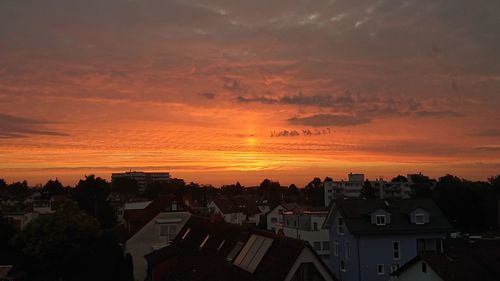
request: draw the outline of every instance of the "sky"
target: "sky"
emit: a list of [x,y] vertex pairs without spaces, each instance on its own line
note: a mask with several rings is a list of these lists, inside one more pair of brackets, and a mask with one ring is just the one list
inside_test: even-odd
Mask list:
[[109,179],[111,173],[131,170],[166,171],[184,180],[217,185],[239,181],[245,185],[257,185],[265,178],[302,185],[316,176],[343,179],[350,172],[365,173],[367,177],[389,179],[396,175],[421,172],[434,178],[447,174],[482,181],[500,172],[500,2],[495,0],[356,0],[254,0],[250,1],[220,0],[0,0],[0,177],[9,182],[26,179],[34,185],[57,177],[65,184],[73,184],[85,175],[94,174]]

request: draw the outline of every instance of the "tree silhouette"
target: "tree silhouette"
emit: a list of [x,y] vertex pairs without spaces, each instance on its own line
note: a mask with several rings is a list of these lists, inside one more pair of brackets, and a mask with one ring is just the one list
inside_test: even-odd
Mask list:
[[61,194],[65,192],[63,185],[59,182],[57,178],[54,180],[49,180],[42,188],[42,192],[50,194],[51,196]]
[[[375,191],[372,185],[371,186],[371,182],[367,179],[365,181],[361,190],[361,196],[365,198],[375,198]],[[383,187],[384,186],[380,186],[381,190]]]
[[408,182],[408,179],[405,177],[401,175],[399,175],[391,179],[391,182]]

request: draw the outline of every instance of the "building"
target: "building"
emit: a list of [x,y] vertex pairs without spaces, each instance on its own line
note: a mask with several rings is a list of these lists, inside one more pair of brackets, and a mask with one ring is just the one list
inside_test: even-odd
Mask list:
[[212,199],[207,205],[208,210],[211,215],[221,216],[226,222],[231,223],[242,225],[242,224],[246,223],[255,224],[259,224],[261,211],[257,206],[256,202],[250,197],[238,196],[228,197],[222,196]]
[[[364,174],[357,174],[349,173],[347,182],[343,180],[339,181],[326,181],[323,183],[324,195],[324,206],[328,207],[332,200],[343,198],[357,198],[361,196],[361,192],[365,183],[365,178]],[[375,197],[387,199],[388,198],[401,198],[403,199],[410,198],[412,193],[411,186],[412,182],[387,182],[380,178],[373,181],[369,181],[375,192]]]
[[330,256],[330,267],[340,280],[353,281],[384,281],[390,279],[390,274],[419,254],[428,253],[440,253],[443,249],[443,241],[453,229],[433,201],[429,199],[407,199],[393,200],[367,199],[335,200],[330,209],[324,226],[328,228],[332,252]]
[[328,213],[326,209],[314,209],[302,207],[283,212],[283,233],[285,236],[303,240],[308,242],[319,256],[328,264],[330,254],[330,248],[329,233],[328,229],[322,228],[327,214]]
[[132,172],[118,173],[112,173],[112,182],[119,178],[129,178],[134,180],[137,182],[139,190],[144,191],[148,184],[155,182],[168,182],[171,178],[169,172],[144,172],[130,171]]
[[163,195],[151,202],[146,202],[134,203],[124,210],[125,229],[126,233],[124,238],[125,252],[132,256],[133,262],[134,280],[145,280],[147,269],[147,264],[144,255],[166,246],[170,244],[191,215],[188,209],[181,201],[170,195]]
[[299,208],[300,206],[296,203],[281,203],[273,208],[270,212],[268,212],[266,216],[267,222],[267,229],[276,233],[283,230],[284,223],[283,218],[283,213],[286,211],[292,211]]
[[171,245],[146,255],[148,263],[148,281],[170,280],[185,281],[223,281],[228,280],[249,281],[268,280],[279,281],[283,280],[326,281],[336,280],[328,268],[314,252],[307,242],[275,235],[268,232],[254,230],[221,221],[217,222],[212,222],[208,219],[192,216]]
[[438,254],[425,254],[415,257],[392,274],[393,280],[404,281],[416,281],[420,280],[439,281],[461,281],[478,280],[487,281],[500,280],[500,239],[490,240],[450,241],[453,245],[447,249],[446,253]]

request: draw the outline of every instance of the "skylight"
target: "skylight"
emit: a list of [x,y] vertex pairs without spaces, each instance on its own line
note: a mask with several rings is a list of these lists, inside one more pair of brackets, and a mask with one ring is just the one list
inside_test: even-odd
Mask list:
[[184,234],[183,233],[182,240],[184,240],[190,231],[190,228],[188,228]]
[[251,273],[253,273],[270,247],[273,241],[273,239],[253,234],[246,243],[242,250],[236,258],[233,264]]
[[200,245],[200,249],[203,248],[203,247],[209,238],[211,236],[209,235],[208,234]]

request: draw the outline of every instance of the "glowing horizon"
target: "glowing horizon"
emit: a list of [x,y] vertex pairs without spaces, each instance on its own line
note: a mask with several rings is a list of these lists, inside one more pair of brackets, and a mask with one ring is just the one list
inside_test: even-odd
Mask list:
[[500,173],[500,62],[499,6],[487,1],[472,2],[463,0],[386,2],[382,1],[316,1],[307,5],[300,1],[291,1],[285,6],[273,1],[127,1],[116,0],[75,2],[59,0],[34,1],[5,1],[0,4],[0,177],[9,182],[27,179],[31,183],[43,183],[56,177],[71,186],[87,173],[109,179],[111,173],[131,170],[166,171],[187,181],[218,185],[239,181],[244,185],[257,185],[265,178],[302,186],[314,177],[345,178],[348,172],[365,173],[368,178],[384,178],[421,172],[434,178],[449,174],[473,180],[483,180]]

